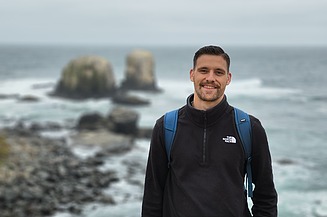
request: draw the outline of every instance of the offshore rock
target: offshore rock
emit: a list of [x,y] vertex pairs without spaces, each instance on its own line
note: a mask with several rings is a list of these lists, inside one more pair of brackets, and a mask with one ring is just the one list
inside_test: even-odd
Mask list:
[[61,78],[56,87],[55,91],[52,95],[68,98],[76,99],[95,98],[99,98],[112,96],[115,92],[116,88],[115,83],[115,79],[112,68],[111,63],[104,58],[97,56],[84,56],[72,60],[64,67]]
[[19,99],[19,101],[24,102],[37,102],[41,100],[36,96],[30,95],[24,95],[26,96],[21,96]]
[[62,129],[63,129],[63,125],[62,127],[59,123],[49,121],[44,123],[32,122],[29,128],[32,132],[49,131],[58,131]]
[[133,105],[140,106],[149,105],[150,103],[150,101],[134,95],[131,95],[125,91],[119,91],[119,92],[115,94],[115,95],[112,99],[113,102],[118,104],[125,105]]
[[109,114],[108,117],[108,121],[111,126],[109,126],[113,132],[123,134],[136,135],[138,130],[137,127],[138,123],[139,115],[138,113],[132,110],[122,107],[116,107],[118,108],[114,108]]
[[126,60],[125,80],[122,82],[121,87],[122,89],[133,90],[143,90],[158,91],[156,84],[156,80],[154,70],[154,59],[152,53],[148,51],[142,50],[135,50],[128,54]]
[[[151,138],[152,132],[152,128],[140,127],[138,125],[139,114],[135,111],[122,107],[116,107],[107,114],[107,116],[102,116],[99,112],[94,112],[83,114],[80,116],[75,128],[77,130],[77,134],[73,136],[75,140],[74,143],[89,146],[87,145],[95,143],[105,148],[110,147],[109,149],[115,152],[120,152],[114,149],[124,150],[128,150],[132,147],[134,138]],[[38,125],[31,130],[36,131],[34,128],[38,129]],[[19,129],[17,126],[16,128],[17,132]]]
[[106,121],[104,117],[100,114],[96,112],[92,112],[94,113],[90,113],[82,115],[79,119],[77,125],[77,129],[80,130],[95,130],[103,128],[106,126]]

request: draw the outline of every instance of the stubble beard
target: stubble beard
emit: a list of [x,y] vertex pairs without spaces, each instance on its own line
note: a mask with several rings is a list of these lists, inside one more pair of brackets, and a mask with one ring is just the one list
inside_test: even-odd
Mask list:
[[205,89],[203,88],[201,84],[195,89],[196,94],[200,100],[207,102],[214,102],[218,100],[221,96],[221,92],[222,92],[220,85],[217,86],[216,89],[212,89],[212,91],[216,91],[213,93],[207,94]]

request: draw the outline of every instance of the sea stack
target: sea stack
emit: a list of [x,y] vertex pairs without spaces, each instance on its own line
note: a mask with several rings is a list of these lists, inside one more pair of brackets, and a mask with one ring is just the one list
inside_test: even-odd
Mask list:
[[116,83],[111,64],[109,61],[102,57],[96,56],[83,56],[72,60],[64,67],[61,78],[59,82],[56,87],[54,95],[66,98],[80,99],[91,98],[97,98],[108,97],[114,95],[116,88]]
[[154,65],[155,65],[153,56],[151,52],[144,50],[134,50],[127,55],[126,59],[126,63],[125,78],[121,85],[121,89],[126,90],[138,90],[153,91],[157,91],[158,89],[156,84],[156,80],[154,70]]

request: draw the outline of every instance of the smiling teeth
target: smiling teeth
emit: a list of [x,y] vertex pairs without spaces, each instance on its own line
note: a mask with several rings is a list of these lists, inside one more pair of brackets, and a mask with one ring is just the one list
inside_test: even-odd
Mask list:
[[206,85],[203,87],[210,89],[214,89],[216,87],[210,86],[206,86]]

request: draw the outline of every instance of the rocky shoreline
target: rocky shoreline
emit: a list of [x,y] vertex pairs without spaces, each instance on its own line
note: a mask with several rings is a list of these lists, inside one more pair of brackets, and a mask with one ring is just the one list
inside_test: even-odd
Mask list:
[[[106,129],[99,129],[91,131],[77,131],[71,138],[72,144],[68,145],[65,139],[52,139],[42,137],[33,127],[29,128],[20,125],[19,127],[0,129],[1,145],[9,145],[10,149],[7,157],[1,156],[0,163],[0,204],[1,216],[6,217],[12,216],[19,217],[31,216],[35,217],[42,216],[51,216],[58,212],[69,212],[75,214],[81,214],[83,205],[90,203],[102,203],[112,205],[116,204],[114,200],[110,195],[103,193],[113,182],[119,181],[115,171],[104,171],[99,169],[106,158],[115,155],[125,153],[132,148],[134,136],[117,134]],[[71,147],[75,145],[95,145],[100,147],[102,151],[98,154],[94,156],[82,159],[74,154]]]
[[[140,116],[137,112],[121,107],[116,107],[107,115],[102,115],[96,112],[85,114],[78,120],[76,126],[62,126],[57,123],[29,123],[28,127],[19,121],[15,127],[0,129],[0,217],[27,217],[51,216],[58,212],[68,212],[80,215],[83,207],[86,203],[102,203],[114,205],[115,201],[111,195],[105,194],[104,190],[110,188],[111,183],[120,181],[116,171],[104,171],[99,169],[109,157],[127,153],[133,147],[135,138],[150,138],[152,129],[140,129],[137,124]],[[150,52],[138,50],[128,55],[126,62],[126,69],[124,83],[119,87],[116,83],[111,63],[102,57],[94,56],[83,56],[72,60],[64,67],[61,78],[52,92],[47,95],[77,100],[105,98],[111,99],[115,104],[133,106],[144,106],[149,105],[151,101],[129,94],[129,90],[159,91],[154,72],[154,59]],[[39,97],[31,95],[7,94],[0,93],[0,100],[16,100],[20,102],[36,103],[40,101]],[[97,147],[100,151],[93,156],[83,159],[74,154],[72,146]],[[53,132],[64,128],[72,133],[68,138],[52,139],[41,136],[43,131]],[[52,88],[54,84],[46,84],[34,85],[34,88]],[[132,162],[128,167],[131,174],[136,168],[139,162]]]

